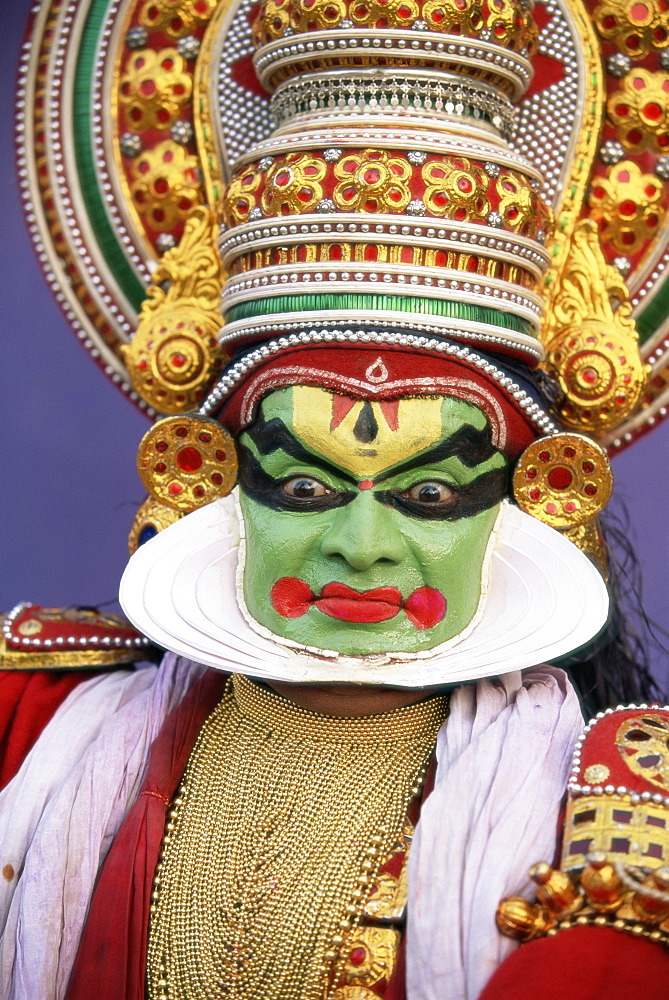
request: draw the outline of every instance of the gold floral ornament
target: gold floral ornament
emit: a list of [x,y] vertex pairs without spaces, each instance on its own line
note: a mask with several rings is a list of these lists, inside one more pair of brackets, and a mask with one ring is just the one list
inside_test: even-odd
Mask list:
[[140,13],[140,24],[147,28],[163,32],[169,37],[176,39],[181,37],[191,31],[199,25],[209,21],[216,7],[216,0],[149,0],[143,6]]
[[332,996],[332,1000],[378,1000],[379,993],[365,987],[355,986],[345,986],[335,990]]
[[274,40],[282,37],[289,23],[292,6],[289,0],[265,0],[252,23],[252,40],[255,49]]
[[424,201],[429,211],[436,216],[449,218],[459,221],[486,218],[490,210],[490,206],[487,196],[489,179],[480,167],[473,166],[466,157],[449,160],[433,160],[425,164],[422,169],[422,176],[426,186]]
[[610,578],[610,568],[606,545],[599,523],[599,519],[596,517],[583,524],[561,530],[562,534],[567,538],[589,558],[597,568],[605,582],[608,583]]
[[530,5],[521,2],[509,0],[490,0],[488,7],[488,14],[486,20],[486,28],[491,31],[495,42],[504,44],[509,49],[530,56],[535,53],[538,43],[538,29],[533,17]]
[[529,235],[536,226],[537,222],[544,214],[538,194],[531,187],[530,179],[520,174],[504,174],[498,178],[496,186],[500,201],[498,210],[506,228],[522,235]]
[[666,791],[669,790],[669,727],[665,716],[650,712],[641,716],[627,719],[622,723],[616,735],[616,745],[626,765],[635,775],[639,775],[652,784]]
[[645,242],[655,236],[664,218],[662,182],[651,174],[644,174],[636,164],[626,159],[609,170],[607,178],[596,178],[591,191],[589,202],[592,219],[599,223],[601,241],[608,243],[618,252],[625,255],[633,254],[640,250]]
[[384,151],[371,149],[358,154],[345,155],[335,166],[334,174],[338,181],[333,193],[333,199],[337,208],[347,211],[380,212],[394,212],[403,211],[412,197],[407,183],[412,173],[409,163]]
[[134,180],[131,186],[132,199],[138,211],[144,218],[148,226],[160,232],[167,231],[185,220],[201,198],[199,165],[197,157],[188,154],[182,146],[170,140],[165,140],[136,159],[133,165]]
[[312,211],[323,196],[322,182],[326,173],[326,164],[321,160],[307,154],[291,153],[273,163],[266,176],[265,189],[262,196],[262,210],[268,216],[292,215]]
[[290,5],[290,25],[295,31],[302,32],[317,30],[323,30],[338,26],[347,15],[347,6],[344,0],[298,0]]
[[669,8],[665,0],[607,0],[594,8],[593,16],[598,31],[602,38],[616,45],[621,52],[633,58],[640,58],[647,55],[653,49],[662,49],[669,45]]
[[209,208],[197,207],[189,218],[179,245],[166,253],[155,271],[140,314],[138,329],[130,344],[123,348],[124,359],[133,385],[145,401],[162,413],[183,413],[196,407],[207,394],[225,359],[218,346],[216,335],[222,323],[219,302],[224,276],[216,246],[217,227]]
[[382,980],[388,980],[392,974],[399,943],[399,932],[392,928],[359,927],[347,941],[346,950],[340,973],[348,985],[368,988]]
[[131,130],[140,132],[150,128],[167,129],[180,117],[182,108],[190,102],[192,91],[192,80],[185,68],[185,61],[175,48],[166,48],[158,52],[147,49],[139,50],[128,62],[128,70],[121,79],[119,90],[119,102],[126,107],[127,123]]
[[356,27],[373,27],[378,29],[410,27],[418,17],[419,8],[415,0],[358,0],[350,6],[350,17]]
[[485,26],[481,12],[481,5],[473,0],[428,0],[423,6],[422,16],[431,30],[469,36],[476,34]]
[[591,220],[584,220],[576,228],[557,292],[548,310],[542,336],[546,348],[545,367],[557,373],[565,397],[558,407],[562,422],[569,428],[602,438],[633,413],[640,401],[646,380],[647,367],[642,361],[627,289],[618,271],[606,263],[599,245],[596,227]]
[[[619,135],[620,140],[625,148],[635,153],[639,153],[645,150],[660,154],[669,152],[669,74],[665,72],[651,72],[644,69],[636,69],[626,75],[619,90],[611,95],[607,103],[608,114]],[[647,180],[644,175],[644,187]]]
[[256,207],[257,203],[256,193],[262,179],[263,175],[256,165],[252,165],[233,177],[225,189],[222,207],[223,218],[228,227],[238,225],[247,221],[251,210]]
[[148,497],[140,506],[135,516],[128,538],[128,551],[131,556],[143,544],[160,532],[183,517],[184,513]]
[[613,476],[606,452],[597,444],[585,436],[568,433],[559,433],[536,441],[525,449],[518,462],[513,477],[513,490],[516,501],[521,509],[554,528],[563,529],[575,527],[591,520],[604,508],[610,498],[613,485]]
[[189,512],[228,494],[235,485],[237,472],[237,458],[233,439],[218,422],[209,418],[190,416],[179,417],[173,416],[159,421],[144,436],[138,448],[137,467],[141,481],[153,499],[178,511]]

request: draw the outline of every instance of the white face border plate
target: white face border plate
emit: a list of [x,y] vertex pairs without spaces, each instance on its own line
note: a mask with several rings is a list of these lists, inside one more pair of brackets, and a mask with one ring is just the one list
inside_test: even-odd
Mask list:
[[488,591],[472,626],[444,645],[422,653],[354,658],[323,651],[289,648],[280,638],[260,633],[248,623],[239,605],[237,573],[240,535],[233,496],[194,511],[141,547],[131,559],[121,581],[120,598],[125,613],[137,628],[160,646],[218,670],[242,673],[262,679],[304,683],[351,683],[413,688],[448,685],[527,668],[564,656],[588,643],[605,625],[608,613],[608,595],[603,579],[584,554],[560,534],[506,502],[502,505],[490,554]]

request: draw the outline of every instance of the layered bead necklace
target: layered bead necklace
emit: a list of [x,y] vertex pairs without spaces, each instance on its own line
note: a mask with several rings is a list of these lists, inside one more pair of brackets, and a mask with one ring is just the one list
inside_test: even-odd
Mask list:
[[341,940],[341,928],[353,925],[365,902],[360,888],[371,883],[370,855],[380,861],[398,841],[412,797],[417,793],[440,726],[447,715],[447,700],[440,696],[380,715],[350,718],[328,717],[301,708],[238,674],[228,684],[224,697],[202,727],[170,814],[154,885],[147,963],[148,997],[157,1000],[321,1000],[333,958],[333,942]]

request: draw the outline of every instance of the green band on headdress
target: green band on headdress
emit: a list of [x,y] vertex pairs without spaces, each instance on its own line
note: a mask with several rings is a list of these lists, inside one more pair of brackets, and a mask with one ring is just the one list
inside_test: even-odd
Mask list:
[[364,310],[372,313],[380,311],[398,311],[417,314],[438,316],[456,321],[461,320],[500,327],[531,336],[535,335],[531,325],[516,315],[478,304],[458,302],[442,299],[354,292],[338,294],[328,293],[277,296],[244,302],[230,308],[226,314],[226,321],[231,322],[268,314],[339,310]]

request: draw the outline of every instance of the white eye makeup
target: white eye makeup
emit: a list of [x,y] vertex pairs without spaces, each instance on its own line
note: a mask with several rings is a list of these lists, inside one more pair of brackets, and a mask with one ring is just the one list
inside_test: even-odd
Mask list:
[[450,500],[453,496],[453,490],[442,481],[428,480],[417,483],[407,490],[403,491],[404,495],[409,498],[423,503],[434,504],[441,503]]
[[281,488],[284,493],[289,496],[298,499],[311,499],[317,497],[327,495],[334,492],[318,480],[309,476],[306,475],[293,477],[282,484]]

